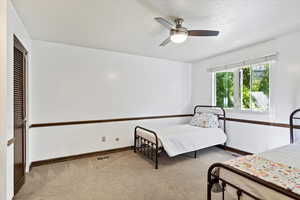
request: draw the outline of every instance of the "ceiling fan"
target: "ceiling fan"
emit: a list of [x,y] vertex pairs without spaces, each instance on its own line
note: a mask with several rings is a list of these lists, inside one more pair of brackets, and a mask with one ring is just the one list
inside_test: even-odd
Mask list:
[[186,28],[182,26],[182,24],[184,20],[181,18],[177,18],[174,20],[175,24],[172,23],[161,17],[156,17],[155,20],[166,28],[170,30],[170,36],[160,44],[160,46],[164,46],[168,44],[169,42],[180,43],[184,42],[187,38],[189,36],[217,36],[219,35],[219,31],[205,30],[189,30]]

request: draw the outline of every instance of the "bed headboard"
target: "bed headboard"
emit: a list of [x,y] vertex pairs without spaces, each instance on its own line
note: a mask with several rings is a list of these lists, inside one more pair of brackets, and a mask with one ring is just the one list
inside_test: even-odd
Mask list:
[[295,120],[300,120],[300,109],[296,109],[298,110],[293,111],[290,116],[290,142],[291,144],[294,143],[294,130],[297,126],[298,129],[300,127],[300,123],[296,124],[298,123],[295,123]]
[[216,106],[204,105],[198,105],[196,106],[195,106],[194,110],[194,114],[199,113],[210,113],[214,114],[218,116],[219,121],[221,120],[223,123],[223,129],[226,134],[226,114],[224,108]]

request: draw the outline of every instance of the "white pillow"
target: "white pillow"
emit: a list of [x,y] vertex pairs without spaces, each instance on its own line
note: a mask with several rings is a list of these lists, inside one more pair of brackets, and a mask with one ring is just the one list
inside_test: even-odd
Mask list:
[[210,113],[200,113],[202,114],[196,113],[192,118],[190,125],[195,126],[201,127],[204,128],[218,128],[220,124],[219,123],[218,116],[214,114]]
[[200,123],[201,120],[200,115],[201,114],[198,113],[194,114],[194,115],[191,120],[190,123],[190,125],[195,126],[201,127],[200,126],[201,121]]

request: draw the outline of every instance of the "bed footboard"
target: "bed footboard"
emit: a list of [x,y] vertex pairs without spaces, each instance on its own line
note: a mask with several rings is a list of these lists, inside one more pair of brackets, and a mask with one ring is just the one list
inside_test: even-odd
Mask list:
[[[159,147],[159,140],[156,133],[154,131],[138,126],[135,127],[134,136],[134,151],[135,153],[138,152],[142,153],[143,155],[155,162],[155,169],[158,169],[158,160],[159,154],[162,150],[162,147]],[[139,129],[145,131],[150,134],[153,134],[155,137],[155,143],[137,134],[137,130]]]
[[240,200],[243,195],[247,196],[251,199],[257,200],[261,200],[261,198],[257,197],[236,185],[230,183],[230,180],[225,180],[221,177],[219,176],[218,171],[218,170],[222,169],[227,170],[238,175],[243,177],[244,178],[255,182],[274,191],[282,194],[283,195],[293,199],[300,199],[300,196],[288,190],[286,190],[278,186],[263,180],[239,170],[225,164],[220,163],[216,163],[212,165],[211,165],[208,171],[207,193],[207,200],[212,200],[212,193],[213,187],[217,188],[217,184],[220,191],[217,192],[222,192],[222,199],[224,200],[225,196],[224,194],[226,190],[226,187],[232,187],[236,192],[237,199]]

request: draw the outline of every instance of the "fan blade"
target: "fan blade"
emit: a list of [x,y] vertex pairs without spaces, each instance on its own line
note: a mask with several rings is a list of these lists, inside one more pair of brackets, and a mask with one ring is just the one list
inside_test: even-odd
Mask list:
[[189,30],[188,33],[189,36],[217,36],[219,35],[219,31],[203,30]]
[[159,17],[154,18],[156,21],[168,29],[172,29],[176,26],[174,24],[168,21],[163,18]]
[[166,46],[170,41],[171,43],[171,39],[169,36],[167,39],[162,42],[159,46],[161,47]]

